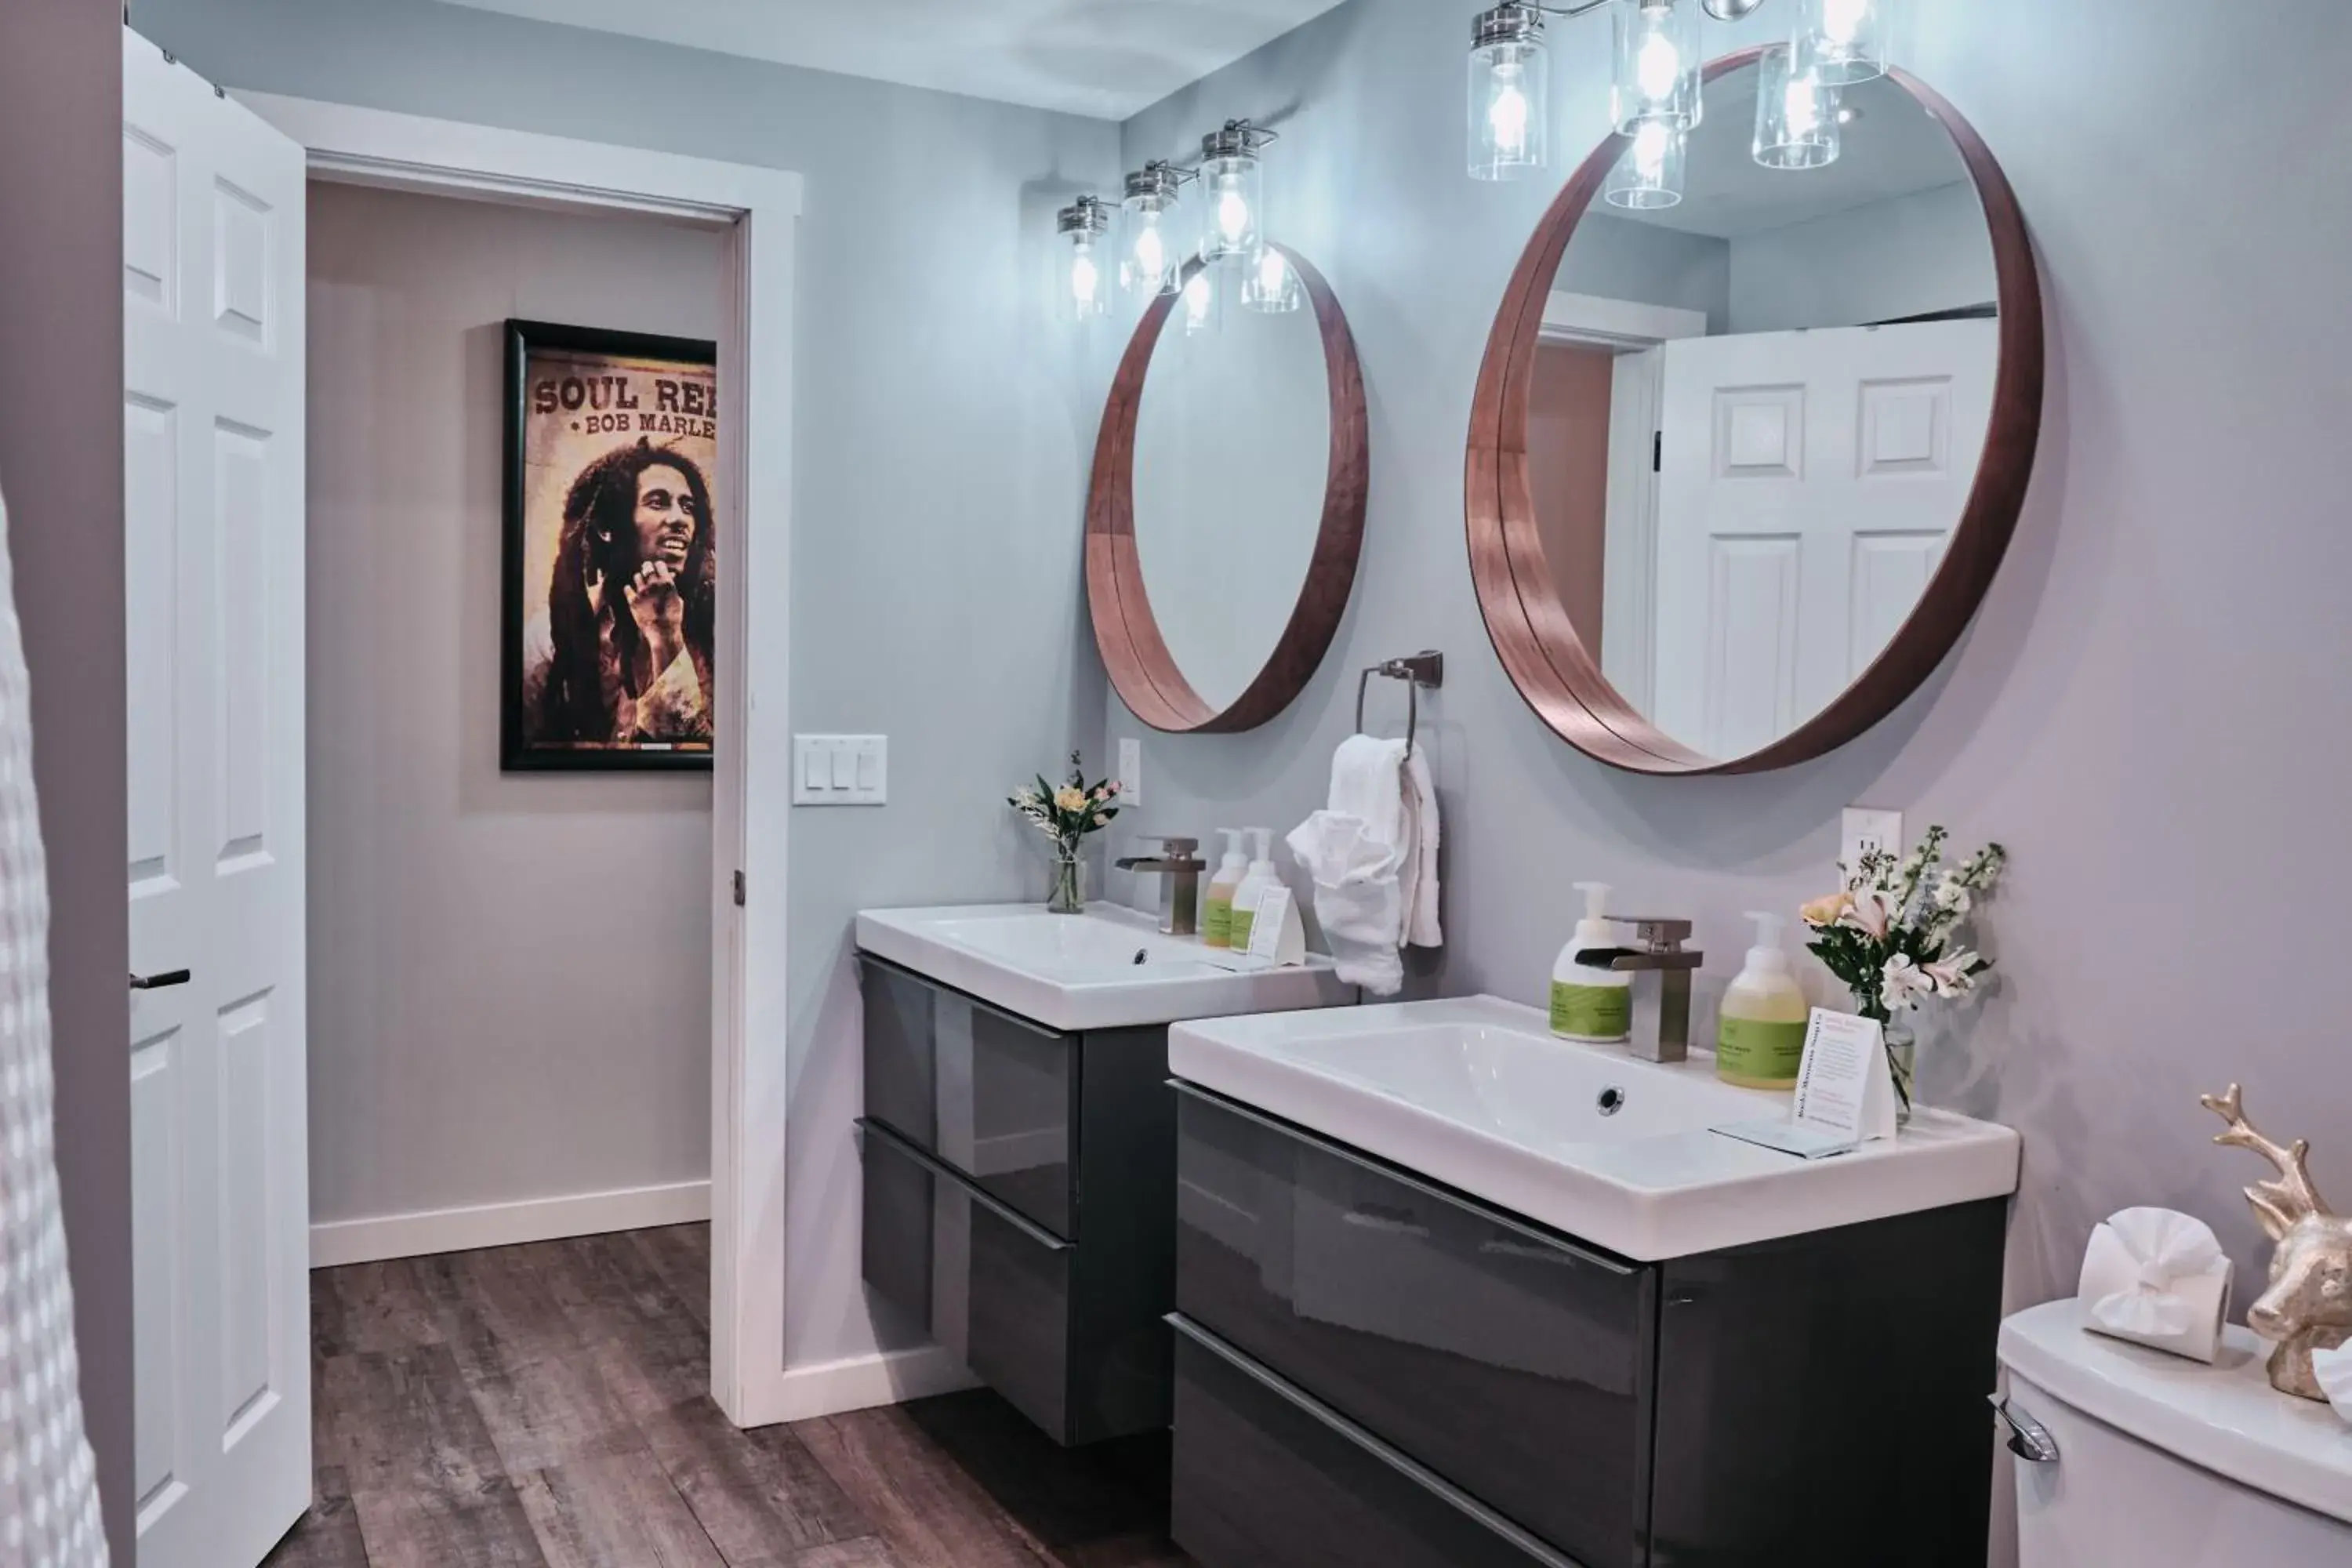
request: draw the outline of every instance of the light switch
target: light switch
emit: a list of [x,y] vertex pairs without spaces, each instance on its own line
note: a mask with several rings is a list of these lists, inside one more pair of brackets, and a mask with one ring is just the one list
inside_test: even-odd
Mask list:
[[882,736],[794,735],[795,758],[793,804],[810,805],[877,805],[887,803],[887,738]]
[[1137,805],[1143,804],[1140,745],[1139,739],[1123,738],[1118,743],[1118,767],[1116,777],[1120,785],[1123,805]]

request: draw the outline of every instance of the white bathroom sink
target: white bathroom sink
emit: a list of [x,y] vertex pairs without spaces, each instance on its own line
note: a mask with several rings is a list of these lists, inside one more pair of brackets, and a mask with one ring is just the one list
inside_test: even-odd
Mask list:
[[856,939],[860,949],[1051,1028],[1068,1030],[1161,1025],[1183,1019],[1336,1005],[1350,999],[1327,958],[1312,956],[1307,967],[1237,971],[1219,966],[1196,939],[1162,936],[1150,917],[1113,906],[1094,908],[1081,915],[1054,915],[1029,905],[870,910],[856,916]]
[[1672,1067],[1636,1060],[1622,1047],[1576,1045],[1550,1036],[1541,1012],[1489,997],[1179,1024],[1171,1033],[1171,1068],[1178,1077],[1632,1258],[1654,1261],[2012,1193],[2018,1181],[2020,1139],[2012,1130],[1925,1108],[1896,1139],[1811,1163],[1709,1131],[1715,1125],[1786,1115],[1790,1096],[1722,1085],[1704,1053]]

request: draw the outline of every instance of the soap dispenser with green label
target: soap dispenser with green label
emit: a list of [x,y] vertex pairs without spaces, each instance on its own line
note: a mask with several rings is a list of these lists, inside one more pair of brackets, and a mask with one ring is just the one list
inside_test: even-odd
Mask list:
[[1750,912],[1747,917],[1757,923],[1757,944],[1748,951],[1745,967],[1727,987],[1720,1008],[1716,1071],[1722,1081],[1744,1087],[1780,1089],[1794,1088],[1799,1077],[1810,1015],[1810,1006],[1781,945],[1782,916],[1767,912]]
[[1206,947],[1223,949],[1232,946],[1234,898],[1248,870],[1248,858],[1242,848],[1243,828],[1220,828],[1226,844],[1223,857],[1209,885],[1200,923],[1200,938]]
[[1585,895],[1586,910],[1571,941],[1561,950],[1552,974],[1549,1025],[1557,1036],[1588,1043],[1619,1043],[1630,1038],[1632,1020],[1632,973],[1577,963],[1579,952],[1618,947],[1605,907],[1610,886],[1596,882],[1580,882],[1573,886]]

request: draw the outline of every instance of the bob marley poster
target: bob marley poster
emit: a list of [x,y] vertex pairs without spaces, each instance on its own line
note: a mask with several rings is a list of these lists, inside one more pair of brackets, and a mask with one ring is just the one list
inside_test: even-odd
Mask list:
[[719,409],[713,343],[513,321],[508,323],[509,403],[503,765],[507,770],[709,768],[714,734],[713,629],[719,552],[714,533]]

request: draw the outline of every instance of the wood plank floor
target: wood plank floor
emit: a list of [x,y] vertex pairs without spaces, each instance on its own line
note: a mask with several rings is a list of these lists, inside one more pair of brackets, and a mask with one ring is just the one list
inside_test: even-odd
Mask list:
[[268,1560],[268,1568],[1175,1568],[1190,1562],[1168,1539],[1165,1437],[1063,1451],[996,1396],[981,1391],[747,1433],[732,1427],[708,1396],[708,1226],[691,1226],[352,1267],[313,1273],[316,1505]]

